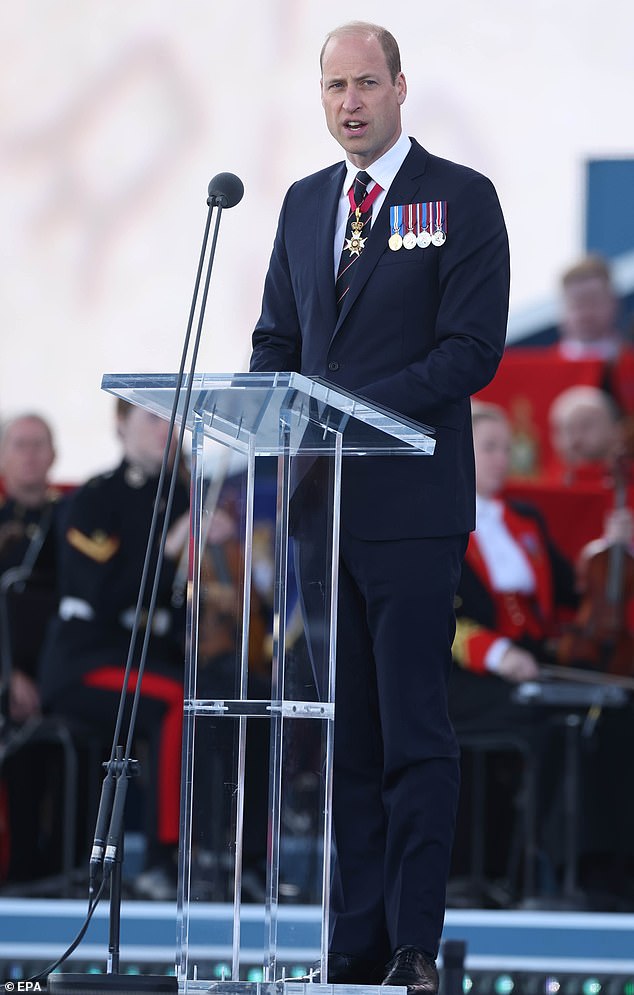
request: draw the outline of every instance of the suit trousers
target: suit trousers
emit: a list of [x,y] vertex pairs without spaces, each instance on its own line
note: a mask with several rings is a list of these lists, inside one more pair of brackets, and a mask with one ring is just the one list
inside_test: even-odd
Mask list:
[[[331,909],[331,950],[386,961],[399,945],[413,944],[436,956],[444,920],[446,882],[449,871],[459,789],[459,751],[447,710],[447,689],[455,624],[453,603],[467,540],[467,535],[375,541],[357,538],[342,526],[340,541],[333,807],[335,862]],[[307,540],[300,542],[298,566],[304,611],[310,617],[310,593],[302,584],[302,576],[315,576],[314,559],[320,552]]]

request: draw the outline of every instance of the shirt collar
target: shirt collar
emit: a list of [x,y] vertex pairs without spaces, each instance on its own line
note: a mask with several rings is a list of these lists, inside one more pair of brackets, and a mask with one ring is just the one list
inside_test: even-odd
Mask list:
[[[372,180],[380,185],[383,191],[388,190],[411,148],[411,139],[402,131],[395,144],[385,153],[365,170],[371,176]],[[346,159],[346,176],[343,189],[344,194],[347,195],[360,168]]]

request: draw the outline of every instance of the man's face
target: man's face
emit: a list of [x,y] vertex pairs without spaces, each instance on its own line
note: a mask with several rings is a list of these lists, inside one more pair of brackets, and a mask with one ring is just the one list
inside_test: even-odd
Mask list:
[[363,34],[344,34],[330,39],[324,51],[322,63],[321,97],[329,131],[344,149],[353,163],[361,168],[366,168],[383,155],[397,140],[401,131],[401,107],[406,95],[406,83],[403,74],[399,73],[393,82],[391,78],[384,53],[377,38]]
[[55,456],[50,434],[46,425],[38,418],[27,417],[18,419],[6,428],[0,451],[0,472],[3,476],[5,489],[9,495],[24,488],[45,487],[50,469],[54,460]]
[[509,473],[511,457],[512,441],[510,428],[504,421],[491,418],[481,418],[474,423],[473,434],[476,469],[476,485],[478,494],[487,498],[495,497],[501,490]]
[[589,343],[599,341],[614,333],[614,324],[616,317],[616,301],[611,289],[602,278],[593,276],[571,284],[564,289],[563,304],[562,329],[565,340]]
[[598,405],[578,403],[572,410],[552,419],[551,428],[553,446],[564,464],[568,466],[576,466],[584,463],[605,460],[610,454],[615,441],[615,428],[608,412]]

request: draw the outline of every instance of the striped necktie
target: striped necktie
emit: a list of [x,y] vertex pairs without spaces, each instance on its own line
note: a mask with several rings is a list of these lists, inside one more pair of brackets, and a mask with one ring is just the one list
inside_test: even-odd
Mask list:
[[371,181],[370,175],[364,171],[359,171],[355,177],[352,189],[351,207],[347,221],[342,251],[335,285],[337,306],[338,312],[341,308],[343,300],[349,289],[354,269],[354,265],[359,258],[364,246],[367,236],[363,236],[364,225],[368,222],[368,234],[371,215],[369,211],[363,216],[360,209],[366,198],[368,185]]

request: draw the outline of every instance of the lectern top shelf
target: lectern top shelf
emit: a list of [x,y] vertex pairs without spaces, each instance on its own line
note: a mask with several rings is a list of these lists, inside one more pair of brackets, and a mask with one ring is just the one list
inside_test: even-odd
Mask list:
[[[433,429],[371,404],[318,378],[310,378],[297,373],[194,374],[186,423],[189,430],[200,418],[206,435],[241,453],[254,450],[256,455],[278,455],[283,452],[321,453],[333,450],[333,437],[341,433],[343,454],[360,455],[433,455],[435,443]],[[168,419],[171,413],[178,382],[177,374],[105,374],[102,379],[102,389]],[[188,377],[186,375],[177,410],[177,423],[181,424],[184,415]]]

